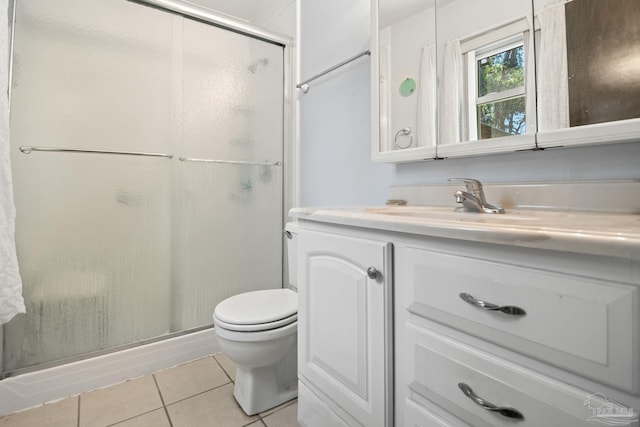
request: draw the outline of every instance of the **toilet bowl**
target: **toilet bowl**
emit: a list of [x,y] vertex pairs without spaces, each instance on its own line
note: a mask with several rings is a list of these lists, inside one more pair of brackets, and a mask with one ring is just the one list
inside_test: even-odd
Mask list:
[[[246,414],[252,415],[274,407],[297,396],[297,293],[291,289],[279,288],[242,293],[226,299],[217,305],[213,313],[214,329],[222,352],[236,364],[236,374],[234,390],[234,397]],[[288,236],[292,236],[288,243],[289,278],[295,278],[295,246],[292,241],[294,226],[287,225]]]

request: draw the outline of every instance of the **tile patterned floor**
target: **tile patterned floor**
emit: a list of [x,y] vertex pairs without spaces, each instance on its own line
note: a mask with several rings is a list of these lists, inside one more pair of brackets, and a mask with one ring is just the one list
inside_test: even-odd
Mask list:
[[157,427],[297,427],[297,401],[293,400],[273,409],[252,417],[246,416],[232,396],[235,365],[220,352],[215,355],[108,387],[10,415],[0,417],[0,427]]

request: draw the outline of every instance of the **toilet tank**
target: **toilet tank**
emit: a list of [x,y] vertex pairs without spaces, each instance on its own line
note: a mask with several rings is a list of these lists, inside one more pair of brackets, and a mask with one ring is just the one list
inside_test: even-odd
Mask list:
[[297,242],[298,226],[294,223],[286,223],[285,230],[287,253],[287,257],[286,261],[287,271],[286,279],[288,287],[297,291],[297,284],[296,280],[297,276]]

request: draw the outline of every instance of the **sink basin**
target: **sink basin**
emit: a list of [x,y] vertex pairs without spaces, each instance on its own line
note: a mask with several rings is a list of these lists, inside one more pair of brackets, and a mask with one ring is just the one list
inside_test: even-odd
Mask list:
[[[364,209],[370,213],[406,217],[421,218],[434,220],[465,221],[477,222],[492,221],[538,221],[544,217],[540,215],[532,215],[516,210],[501,214],[492,214],[469,212],[459,211],[452,207],[428,206],[396,206],[392,207],[387,206],[383,207],[374,207]],[[555,217],[561,214],[555,213]],[[547,213],[546,217],[550,216]]]
[[640,224],[640,217],[636,215],[629,215],[547,210],[509,210],[504,214],[491,214],[457,211],[455,207],[441,206],[385,206],[365,208],[366,213],[390,216],[402,220],[448,223],[463,223],[467,226],[515,227],[545,229],[558,229],[579,231],[587,229],[598,232],[605,228],[613,231],[620,227],[630,227],[637,228]]
[[507,209],[506,214],[489,214],[457,211],[455,205],[412,205],[406,206],[364,206],[313,208],[293,208],[289,215],[296,219],[362,227],[427,236],[450,238],[527,247],[560,250],[592,254],[621,256],[637,260],[640,256],[640,212],[626,213],[589,212],[573,210],[559,210],[522,207]]

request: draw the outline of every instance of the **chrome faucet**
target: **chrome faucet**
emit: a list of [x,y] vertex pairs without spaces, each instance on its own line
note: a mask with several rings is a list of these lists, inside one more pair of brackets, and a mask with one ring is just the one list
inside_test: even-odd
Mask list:
[[477,180],[468,178],[450,178],[449,181],[462,182],[466,185],[467,192],[459,190],[454,193],[454,196],[457,203],[461,203],[462,207],[457,209],[469,212],[490,213],[504,214],[504,209],[490,204],[486,202],[481,182]]

